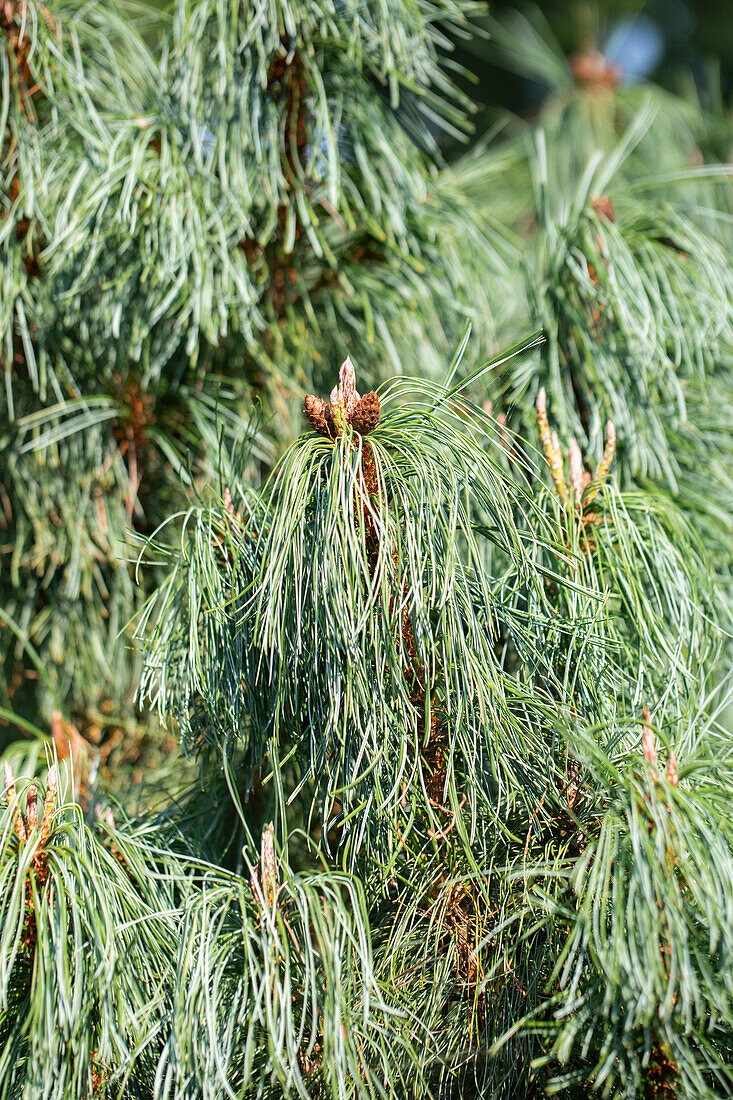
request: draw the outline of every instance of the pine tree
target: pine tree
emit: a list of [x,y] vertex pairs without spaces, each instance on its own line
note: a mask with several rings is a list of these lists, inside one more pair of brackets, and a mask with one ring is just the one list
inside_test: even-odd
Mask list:
[[729,161],[733,142],[729,119],[720,122],[694,100],[673,96],[650,84],[623,84],[620,72],[592,46],[565,59],[538,9],[490,22],[496,56],[504,65],[544,84],[548,92],[532,125],[509,119],[510,138],[472,153],[458,169],[464,187],[503,241],[507,267],[513,274],[514,319],[508,321],[508,333],[540,325],[547,340],[536,357],[501,377],[494,401],[510,424],[526,436],[538,388],[547,387],[561,431],[597,451],[603,444],[604,423],[611,417],[619,433],[618,474],[622,486],[669,494],[703,532],[717,569],[730,577],[733,451],[728,427],[731,386],[730,166],[706,160],[706,153],[724,151]]
[[[81,743],[71,707],[54,715],[52,746],[18,741],[5,754],[5,804],[0,829],[0,1097],[725,1097],[733,1091],[733,781],[730,718],[731,242],[724,165],[689,166],[686,140],[715,129],[696,105],[661,96],[662,110],[606,79],[591,86],[576,75],[535,120],[435,174],[415,143],[442,92],[434,19],[463,15],[450,4],[277,8],[180,3],[159,55],[144,48],[150,28],[91,8],[28,18],[35,40],[48,44],[27,63],[48,77],[30,97],[41,126],[28,128],[21,30],[11,30],[22,142],[47,150],[49,133],[64,133],[55,158],[59,189],[38,192],[43,246],[38,274],[18,262],[11,338],[22,368],[6,450],[12,494],[37,491],[25,464],[63,455],[54,485],[74,533],[72,470],[117,455],[118,493],[105,496],[121,544],[127,519],[136,525],[138,565],[129,573],[112,546],[94,576],[116,567],[129,585],[121,597],[141,654],[134,658],[108,635],[125,691],[140,663],[138,701],[181,741],[138,805],[77,774]],[[491,330],[466,331],[451,364],[438,370],[440,348],[478,301],[460,303],[470,271],[478,271],[501,335],[538,330],[485,362]],[[45,648],[13,607],[12,634],[59,697]],[[284,254],[312,281],[278,312]],[[136,381],[127,422],[92,383]],[[375,230],[378,213],[400,203],[412,239]],[[19,207],[12,207],[13,256],[28,256],[35,223],[18,232]],[[407,180],[435,182],[435,210],[424,216]],[[344,185],[332,212],[322,206],[331,155]],[[81,663],[70,666],[67,691],[89,707]],[[62,605],[49,600],[46,620],[70,638],[86,621],[56,624]],[[67,378],[80,385],[54,407],[42,392]],[[241,241],[243,199],[261,253]],[[669,142],[671,117],[690,120],[655,164],[655,148]],[[170,408],[172,419],[140,427],[141,410]],[[251,279],[250,313],[230,288]],[[253,134],[263,134],[260,161],[245,150]],[[375,99],[367,75],[397,99]],[[399,287],[415,287],[414,301],[399,304]],[[132,473],[131,449],[151,462]],[[30,316],[26,349],[16,317]]]
[[241,414],[258,398],[265,422],[276,416],[278,428],[261,437],[252,460],[271,464],[278,448],[298,431],[302,396],[346,338],[375,380],[394,372],[409,350],[434,377],[472,316],[487,344],[495,311],[488,306],[495,256],[450,174],[441,170],[435,128],[464,132],[468,102],[453,87],[440,58],[448,27],[465,28],[473,5],[451,0],[421,5],[286,3],[266,11],[257,4],[180,3],[156,24],[145,11],[71,2],[47,7],[29,1],[3,4],[3,115],[2,239],[4,282],[0,328],[3,375],[2,422],[4,667],[12,695],[3,704],[37,725],[47,729],[55,707],[88,732],[136,725],[130,707],[140,667],[120,638],[145,597],[132,578],[129,531],[145,538],[215,478],[218,449],[241,434]]

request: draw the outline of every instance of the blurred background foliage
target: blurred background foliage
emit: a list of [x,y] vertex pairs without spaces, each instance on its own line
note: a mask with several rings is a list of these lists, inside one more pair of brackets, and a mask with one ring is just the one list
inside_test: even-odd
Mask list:
[[[648,80],[673,93],[697,94],[705,105],[715,109],[729,100],[733,75],[733,23],[721,14],[721,6],[711,0],[604,0],[600,3],[587,0],[545,0],[539,7],[547,26],[565,57],[594,47],[623,68],[625,82]],[[467,43],[456,42],[456,56],[473,77],[467,84],[476,103],[480,104],[476,127],[479,133],[491,127],[498,111],[507,110],[527,116],[537,109],[548,87],[525,73],[511,73],[498,61],[492,41],[475,38]],[[498,0],[490,5],[491,18],[508,19],[527,13],[530,4]],[[487,20],[477,22],[488,30]]]

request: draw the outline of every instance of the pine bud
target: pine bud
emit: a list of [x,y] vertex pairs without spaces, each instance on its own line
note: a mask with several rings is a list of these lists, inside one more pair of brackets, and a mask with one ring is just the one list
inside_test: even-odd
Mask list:
[[618,65],[608,61],[598,49],[592,48],[573,54],[569,59],[568,64],[575,84],[580,88],[597,93],[610,91],[618,84],[621,78],[621,71]]
[[656,748],[656,740],[654,732],[650,724],[651,719],[648,707],[644,705],[642,717],[643,724],[642,741],[642,751],[645,760],[652,765],[651,772],[655,779],[657,777],[656,766],[658,763],[658,758]]
[[333,422],[331,415],[330,409],[325,400],[320,397],[316,397],[312,394],[308,394],[303,404],[305,411],[306,418],[311,428],[313,428],[322,436],[331,437],[331,432],[329,429]]
[[616,431],[613,423],[610,419],[607,424],[606,441],[604,452],[593,479],[593,484],[591,489],[587,496],[586,501],[591,502],[597,495],[607,478],[613,461],[616,447]]
[[[359,401],[359,395],[356,389],[355,376],[355,372],[353,364],[348,356],[340,368],[339,377],[339,397],[344,409],[346,419],[349,421]],[[333,393],[331,400],[333,404]]]
[[47,782],[47,789],[44,802],[44,806],[41,824],[39,847],[44,847],[50,833],[51,823],[56,806],[57,788],[58,784],[57,765],[54,763],[49,770]]
[[272,908],[275,902],[278,884],[277,871],[274,843],[274,827],[272,821],[263,829],[261,843],[261,873],[263,892],[268,905]]
[[611,223],[615,223],[615,212],[613,204],[611,200],[608,196],[604,195],[595,199],[592,203],[592,209],[598,216],[604,218]]
[[304,410],[307,420],[314,429],[321,434],[327,435],[325,414],[326,404],[321,398],[308,394],[304,400]]
[[546,409],[546,392],[543,386],[538,393],[536,405],[537,409],[537,418],[541,442],[546,459],[549,465],[558,496],[564,503],[567,499],[567,490],[564,478],[562,457],[560,451],[558,438],[556,432],[551,434]]
[[616,435],[615,426],[610,419],[607,423],[606,439],[606,443],[603,456],[596,475],[597,479],[604,480],[610,469],[616,449]]
[[677,760],[676,755],[673,749],[670,749],[670,753],[669,760],[666,772],[666,777],[669,783],[673,786],[677,786],[679,778],[677,768]]
[[363,436],[375,428],[379,420],[380,412],[379,400],[373,391],[361,398],[356,388],[355,371],[349,356],[341,366],[339,374],[339,384],[331,389],[330,404],[313,395],[307,395],[304,401],[304,409],[306,417],[315,430],[333,441],[342,434],[347,424],[351,424],[354,430]]
[[335,435],[341,435],[347,420],[346,409],[341,392],[340,387],[334,387],[331,392],[329,410],[335,426]]
[[583,472],[582,456],[580,448],[576,440],[572,438],[569,445],[569,457],[570,479],[575,505],[579,511],[581,507],[581,499],[583,491]]
[[553,431],[551,437],[551,448],[549,462],[554,483],[559,497],[563,502],[567,501],[568,494],[564,476],[562,453],[560,449],[559,438],[557,432]]
[[33,782],[28,789],[26,797],[26,829],[28,834],[38,825],[37,802],[37,785]]
[[381,414],[380,402],[376,393],[371,391],[360,399],[357,403],[351,416],[350,422],[354,431],[363,436],[369,434],[378,425]]

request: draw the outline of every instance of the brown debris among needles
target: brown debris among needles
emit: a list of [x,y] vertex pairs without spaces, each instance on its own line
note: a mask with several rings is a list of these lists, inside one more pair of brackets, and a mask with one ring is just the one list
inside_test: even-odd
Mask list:
[[[7,38],[7,50],[14,58],[21,101],[25,108],[25,101],[35,95],[39,89],[33,82],[29,63],[33,48],[29,33],[30,22],[27,17],[25,0],[0,0],[0,32],[4,32]],[[56,33],[56,23],[47,9],[40,2],[34,5],[43,18],[51,32]]]
[[99,1096],[108,1096],[107,1088],[111,1067],[108,1066],[100,1059],[98,1050],[94,1049],[90,1051],[88,1072],[89,1074],[89,1083],[91,1087],[91,1092],[87,1091],[83,1092],[81,1096],[81,1100],[92,1100]]
[[[0,0],[0,35],[4,34],[6,39],[6,53],[12,60],[10,68],[10,82],[17,81],[18,96],[28,122],[34,122],[30,101],[39,91],[39,85],[34,83],[30,66],[30,60],[34,46],[29,33],[31,24],[27,17],[26,4],[21,0]],[[35,279],[42,274],[40,255],[44,246],[44,242],[31,219],[27,215],[16,220],[15,231],[16,239],[20,242],[27,241],[27,247],[23,260],[28,276]],[[9,195],[11,203],[16,204],[20,194],[20,185],[18,177],[15,173],[9,182]],[[4,159],[13,149],[16,141],[9,123],[2,150]],[[34,5],[52,32],[56,33],[56,24],[49,12],[41,3]],[[6,217],[9,211],[1,210],[0,217]]]
[[[30,63],[33,47],[29,31],[31,23],[28,19],[24,0],[0,0],[0,49],[2,49],[2,36],[6,39],[5,50],[9,60],[9,79],[11,87],[16,82],[20,104],[29,124],[33,124],[33,113],[29,102],[40,89],[33,81]],[[22,260],[29,278],[38,278],[42,273],[41,256],[45,243],[34,220],[24,215],[17,218],[15,224],[15,239],[24,246]],[[5,355],[0,352],[0,370],[22,370],[26,363],[26,356],[22,337],[17,325],[13,325],[12,337],[12,366],[8,366]],[[17,160],[16,150],[17,138],[8,119],[6,132],[0,135],[0,160],[9,164]],[[9,207],[0,208],[0,220],[9,217],[20,196],[20,182],[15,167],[8,182]],[[39,2],[35,6],[52,32],[56,33],[56,24],[47,9]],[[30,325],[31,337],[36,326]]]
[[102,1094],[102,1090],[106,1084],[108,1079],[108,1074],[107,1067],[101,1062],[93,1051],[91,1057],[91,1080],[93,1092],[92,1095],[95,1097]]
[[650,1062],[645,1077],[643,1100],[674,1100],[678,1095],[677,1087],[678,1069],[671,1057],[670,1053],[662,1043],[656,1043],[652,1050]]
[[299,1048],[298,1053],[298,1061],[300,1072],[307,1081],[315,1076],[322,1070],[322,1047],[320,1042],[316,1041],[309,1052],[305,1052]]
[[284,101],[283,133],[285,141],[284,164],[286,177],[291,184],[304,170],[309,136],[309,116],[307,98],[308,94],[307,71],[302,56],[292,43],[288,34],[283,34],[281,41],[281,53],[273,59],[267,73],[267,88],[273,94],[281,93]]
[[[284,187],[282,198],[277,210],[278,231],[265,246],[252,237],[246,237],[239,243],[255,275],[262,275],[264,286],[263,301],[269,301],[278,319],[298,297],[301,278],[294,247],[286,248],[285,240],[293,202],[292,197],[300,188],[308,190],[304,179],[312,124],[312,114],[309,104],[308,71],[306,61],[286,31],[281,37],[280,46],[267,71],[267,90],[271,100],[280,113],[280,132],[283,142],[281,159]],[[305,230],[296,204],[293,232],[293,247],[299,241]]]
[[156,423],[155,403],[153,395],[144,391],[138,380],[131,375],[125,378],[117,372],[114,377],[113,393],[120,405],[120,412],[115,424],[114,433],[120,455],[126,460],[129,488],[125,504],[127,522],[131,523],[135,512],[141,508],[139,494],[144,483],[146,470],[154,455],[154,449],[148,440],[148,429]]
[[[579,800],[581,767],[579,762],[568,755],[566,770],[565,791],[568,807],[572,811],[577,799]],[[582,793],[580,793],[580,798],[582,798]]]
[[[478,994],[477,987],[481,979],[480,961],[476,948],[481,922],[479,911],[481,905],[475,885],[469,882],[459,882],[449,886],[443,899],[440,924],[445,940],[452,941],[455,953],[456,975],[470,1001],[475,1003],[479,1026],[483,1026],[486,1014],[485,996]],[[448,946],[448,941],[442,945],[444,951]]]

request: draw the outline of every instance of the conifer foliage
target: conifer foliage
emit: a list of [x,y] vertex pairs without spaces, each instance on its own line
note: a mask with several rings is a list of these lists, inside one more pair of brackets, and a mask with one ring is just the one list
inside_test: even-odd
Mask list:
[[[488,341],[493,313],[479,287],[490,287],[495,257],[452,177],[439,169],[435,129],[465,130],[464,102],[438,60],[450,27],[465,28],[471,5],[447,0],[417,6],[350,3],[232,4],[182,1],[156,23],[144,10],[66,0],[50,8],[19,0],[2,5],[2,222],[3,290],[0,308],[3,498],[3,657],[12,696],[41,727],[60,706],[83,728],[125,727],[138,672],[128,645],[117,644],[144,596],[131,579],[129,530],[144,538],[213,479],[221,437],[235,439],[253,399],[261,400],[265,417],[277,416],[279,446],[299,432],[302,395],[346,341],[375,378],[399,371],[410,350],[436,376],[472,316]],[[272,462],[272,447],[263,439],[256,459]]]
[[[506,60],[526,53],[555,83],[541,115],[438,171],[435,126],[463,127],[462,103],[437,60],[472,8],[463,4],[230,4],[182,0],[162,25],[77,4],[3,4],[5,90],[1,245],[8,259],[2,315],[8,424],[1,439],[9,548],[6,661],[31,662],[43,691],[9,678],[4,718],[34,736],[6,747],[0,839],[0,1099],[388,1098],[727,1097],[733,1090],[733,763],[729,703],[732,454],[724,429],[731,409],[731,247],[724,165],[689,165],[688,137],[703,143],[704,113],[651,89],[629,95],[602,56],[561,60],[526,21],[493,29]],[[83,761],[79,723],[115,691],[120,713],[136,679],[138,704],[175,735],[198,777],[172,748],[140,801],[116,797]],[[482,303],[465,292],[475,271],[493,312],[437,366],[459,323]],[[486,361],[481,349],[492,328],[520,341]],[[668,142],[670,116],[690,122],[655,169],[655,142]],[[56,703],[52,740],[43,739],[44,707]],[[132,618],[137,654],[118,635]]]

